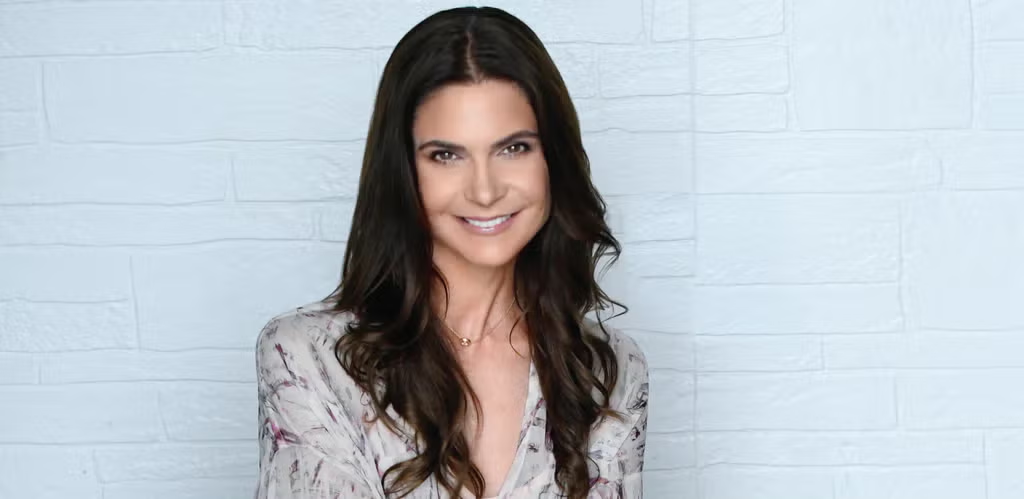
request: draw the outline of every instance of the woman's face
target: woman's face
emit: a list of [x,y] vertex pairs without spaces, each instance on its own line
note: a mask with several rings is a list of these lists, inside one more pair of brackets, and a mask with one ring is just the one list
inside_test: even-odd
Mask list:
[[527,98],[516,84],[499,80],[486,80],[481,83],[453,84],[442,87],[427,97],[417,110],[413,124],[415,163],[418,174],[418,185],[432,232],[435,260],[460,262],[478,266],[494,267],[509,264],[544,224],[549,214],[548,172],[538,135],[536,118]]

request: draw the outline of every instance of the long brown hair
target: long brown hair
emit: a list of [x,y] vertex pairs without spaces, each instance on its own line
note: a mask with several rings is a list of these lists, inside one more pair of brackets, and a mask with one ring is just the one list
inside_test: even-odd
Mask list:
[[592,426],[601,417],[619,415],[608,408],[608,399],[618,377],[618,367],[605,327],[586,328],[585,315],[623,305],[607,297],[594,278],[599,260],[609,256],[608,266],[616,261],[621,249],[605,221],[606,205],[591,182],[589,162],[583,147],[577,115],[558,70],[535,33],[521,21],[503,10],[486,7],[464,7],[437,12],[416,25],[399,41],[384,68],[369,129],[352,226],[346,249],[341,284],[327,297],[336,312],[351,312],[354,318],[336,345],[336,355],[346,371],[369,396],[377,417],[392,431],[401,434],[398,423],[385,411],[390,406],[414,429],[419,454],[387,469],[382,480],[388,493],[402,498],[432,476],[454,497],[467,487],[477,496],[482,496],[485,479],[471,460],[465,435],[467,398],[478,408],[477,401],[430,304],[431,283],[446,282],[433,262],[431,232],[422,207],[413,159],[412,122],[416,107],[433,91],[447,84],[499,79],[515,83],[525,92],[536,116],[542,148],[548,166],[551,201],[551,217],[515,259],[514,296],[525,315],[529,343],[547,407],[547,432],[556,462],[555,478],[568,498],[585,498],[590,486],[587,449]]

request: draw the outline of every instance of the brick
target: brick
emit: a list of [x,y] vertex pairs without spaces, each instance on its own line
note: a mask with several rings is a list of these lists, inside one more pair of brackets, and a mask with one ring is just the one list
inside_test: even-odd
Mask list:
[[208,50],[219,46],[221,38],[221,7],[213,2],[196,2],[143,5],[130,3],[115,3],[109,4],[88,2],[76,4],[29,3],[0,6],[0,56],[93,55]]
[[67,386],[0,386],[0,396],[5,400],[17,400],[18,404],[7,404],[4,411],[0,411],[0,443],[60,444],[100,442],[137,442],[156,441],[162,434],[156,397],[152,387],[141,384],[105,383]]
[[82,499],[102,499],[101,489],[98,483],[90,449],[69,447],[21,445],[1,445],[0,451],[0,490],[5,497],[16,498],[51,499],[64,499],[72,497]]
[[692,335],[673,333],[661,333],[645,331],[629,331],[628,334],[637,341],[645,355],[650,369],[672,369],[678,371],[693,371],[695,364],[694,340]]
[[701,263],[698,274],[700,283],[816,283],[897,281],[900,258],[899,208],[897,200],[872,196],[738,196],[701,196],[697,212],[697,225],[703,229],[697,241],[697,257]]
[[388,9],[379,4],[363,1],[336,1],[296,2],[285,9],[271,1],[228,0],[225,4],[225,25],[226,37],[228,44],[271,49],[323,48],[327,47],[348,48],[359,48],[384,45],[393,46],[411,28],[431,12],[440,8],[440,2],[404,2],[401,8]]
[[1020,42],[1009,42],[989,43],[979,46],[977,52],[977,87],[980,92],[991,94],[1016,93],[1024,93],[1024,41]]
[[254,416],[257,412],[257,391],[255,383],[216,383],[183,382],[170,386],[162,387],[159,392],[160,405],[163,419],[170,439],[177,441],[210,441],[255,438],[258,430],[252,425]]
[[694,200],[692,196],[684,194],[648,194],[644,195],[612,196],[606,197],[611,228],[622,243],[675,240],[693,238],[694,234],[693,219],[688,215],[692,210]]
[[654,95],[672,95],[690,92],[692,85],[690,69],[690,46],[686,43],[672,43],[643,46],[610,46],[603,48],[599,55],[601,96],[610,97]]
[[836,480],[835,499],[875,499],[881,497],[898,497],[902,499],[986,499],[985,471],[982,465],[969,465],[965,466],[940,466],[921,468],[879,469],[861,469],[843,470]]
[[1018,298],[1024,294],[1024,268],[1021,257],[1024,253],[1024,241],[1018,235],[1024,227],[1024,193],[1011,191],[964,191],[953,193],[920,193],[908,200],[904,254],[908,320],[920,328],[961,329],[1004,329],[1024,327],[1024,311]]
[[700,334],[782,334],[827,332],[834,333],[889,332],[903,328],[899,297],[899,288],[894,284],[817,284],[813,285],[789,285],[696,286],[694,300],[696,330]]
[[241,442],[211,443],[200,442],[190,443],[135,444],[113,447],[100,447],[95,450],[96,462],[99,477],[104,483],[143,480],[179,480],[193,478],[238,477],[254,473],[252,464],[259,459],[259,449],[255,442]]
[[0,352],[0,385],[17,384],[36,384],[39,380],[39,364],[32,355],[21,353]]
[[[0,300],[18,299],[31,301],[72,302],[124,301],[131,298],[129,262],[128,257],[102,250],[86,249],[53,249],[32,247],[23,249],[9,248],[0,250],[0,285]],[[48,275],[59,275],[60,279],[43,279]]]
[[859,465],[885,467],[911,465],[981,463],[984,459],[982,438],[977,432],[880,432],[876,431],[864,432],[849,431],[839,432],[775,431],[770,432],[718,431],[698,434],[699,466],[711,466],[720,464],[780,466],[848,466]]
[[749,95],[715,96],[696,96],[694,104],[694,114],[696,118],[696,130],[704,132],[773,131],[785,130],[787,126],[787,103],[785,97],[778,95],[769,95],[751,94]]
[[99,203],[147,203],[160,204],[191,203],[223,200],[227,184],[228,158],[226,154],[215,151],[181,151],[152,149],[139,150],[98,149],[83,147],[57,147],[29,148],[0,151],[0,204]]
[[[677,240],[675,241],[648,241],[623,243],[623,250],[620,261],[617,265],[623,267],[632,275],[639,277],[692,277],[695,272],[695,245],[693,240]],[[688,213],[688,208],[680,213]]]
[[784,28],[784,0],[691,0],[695,37],[700,39],[715,38],[745,38],[760,37],[781,34]]
[[719,466],[700,470],[700,478],[702,497],[706,499],[748,499],[758,497],[768,498],[775,497],[790,499],[819,499],[832,496],[832,476],[830,471],[819,469],[786,469],[758,467]]
[[40,133],[40,129],[37,113],[34,109],[30,111],[0,111],[0,147],[26,145],[37,143]]
[[973,4],[973,16],[979,39],[986,40],[1023,40],[1024,36],[1020,28],[1024,23],[1024,5],[1015,0],[985,0]]
[[825,3],[812,0],[798,0],[794,6],[794,91],[797,120],[801,129],[879,129],[970,128],[972,112],[971,28],[969,3],[956,0],[913,0],[902,2],[882,0],[845,0]]
[[988,499],[1015,499],[1024,496],[1024,476],[1019,472],[1024,464],[1024,431],[1019,430],[997,430],[988,432],[985,437],[985,453],[986,475],[988,487]]
[[829,335],[824,338],[825,364],[830,369],[895,368],[965,368],[1024,367],[1024,335],[1017,331],[988,332],[984,331],[917,331],[903,334]]
[[702,372],[759,371],[806,371],[822,369],[821,342],[819,338],[807,335],[765,336],[745,335],[741,336],[696,336],[696,349],[697,369]]
[[652,40],[657,41],[673,41],[691,38],[690,27],[690,3],[694,0],[653,0]]
[[695,91],[699,94],[717,95],[754,92],[759,93],[783,93],[789,88],[787,47],[774,42],[738,42],[706,41],[697,44],[695,56],[696,72]]
[[[354,215],[355,202],[347,200],[346,201],[334,202],[329,205],[321,207],[317,212],[319,233],[320,239],[324,241],[336,242],[347,241],[351,231],[353,213]],[[344,254],[344,247],[339,248],[340,254]]]
[[[326,297],[337,284],[342,254],[327,245],[280,245],[202,248],[184,249],[170,253],[153,253],[134,256],[134,275],[140,327],[141,348],[168,351],[198,348],[224,348],[249,349],[253,347],[257,335],[269,318],[288,309]],[[243,300],[239,299],[238,290],[261,290]]]
[[666,333],[689,333],[692,329],[691,306],[692,280],[684,278],[641,278],[633,277],[620,271],[609,274],[601,284],[605,291],[630,308],[624,316],[613,318],[610,323],[616,327]]
[[602,286],[607,293],[626,305],[631,310],[626,314],[611,320],[610,324],[621,328],[670,333],[683,333],[692,331],[691,303],[692,299],[692,279],[684,278],[638,278],[618,273],[614,275],[610,271],[606,282],[602,282]]
[[233,159],[233,170],[238,201],[316,201],[356,196],[364,149],[364,141],[358,141],[326,146],[276,147],[263,147],[238,153]]
[[954,189],[991,189],[1024,188],[1024,133],[988,133],[966,132],[943,135],[933,140],[943,165],[945,182]]
[[648,434],[645,452],[644,472],[663,470],[670,470],[695,466],[694,451],[694,435],[690,433],[672,433],[668,434],[652,433]]
[[104,485],[103,490],[103,499],[207,499],[213,497],[219,499],[252,499],[257,481],[257,476],[208,479],[201,478],[171,481],[141,481],[123,482]]
[[0,208],[0,240],[10,244],[58,244],[91,246],[110,245],[166,245],[243,239],[308,240],[314,235],[315,208],[308,205],[195,205],[178,207],[48,206],[33,206]]
[[1024,93],[1011,94],[983,95],[979,98],[979,105],[978,118],[981,128],[992,130],[1024,130]]
[[[633,133],[618,131],[584,134],[583,142],[590,161],[593,181],[602,195],[665,193],[684,193],[692,191],[692,160],[689,155],[679,152],[691,150],[692,138],[688,133]],[[636,175],[637,169],[642,164],[644,175]]]
[[823,135],[790,134],[767,137],[756,134],[699,134],[695,144],[698,169],[697,191],[701,193],[757,193],[859,192],[902,191],[937,187],[941,177],[939,157],[932,152],[927,141],[915,138],[869,137],[828,133]]
[[546,48],[564,81],[573,101],[580,98],[595,97],[598,93],[598,61],[595,48],[591,45],[577,44],[548,44]]
[[349,140],[363,138],[373,105],[377,79],[372,54],[352,51],[328,54],[282,54],[216,55],[186,58],[166,56],[139,58],[77,59],[46,64],[47,107],[52,137],[58,141],[171,142],[206,140]]
[[40,101],[40,80],[41,70],[38,62],[27,60],[9,59],[0,61],[0,80],[3,84],[0,88],[0,111],[33,111],[37,109]]
[[570,0],[554,3],[541,1],[498,0],[490,4],[508,11],[520,18],[535,31],[543,43],[565,42],[637,43],[643,39],[644,33],[642,0]]
[[0,302],[0,331],[5,332],[0,337],[0,351],[33,352],[46,352],[106,348],[131,348],[136,346],[135,322],[131,302],[73,303],[45,303],[16,301]]
[[676,470],[654,470],[650,471],[644,470],[642,479],[645,495],[654,498],[665,498],[677,496],[686,497],[698,497],[697,488],[698,482],[696,470],[690,469],[678,469]]
[[[232,43],[269,48],[310,48],[333,47],[355,48],[395,44],[406,31],[433,12],[452,6],[450,2],[433,0],[425,2],[402,2],[401,8],[385,8],[379,4],[363,1],[302,2],[285,10],[273,2],[232,1],[228,3],[227,32]],[[510,11],[531,27],[545,43],[587,41],[613,43],[628,43],[638,41],[643,32],[641,2],[604,0],[588,2],[576,0],[552,4],[537,2],[515,2],[507,0],[488,4]]]
[[693,403],[695,390],[692,375],[668,370],[653,369],[650,374],[650,407],[648,432],[654,433],[692,431],[694,422]]
[[636,132],[649,132],[686,131],[692,128],[690,121],[692,112],[690,95],[674,95],[672,96],[654,96],[626,97],[606,99],[578,99],[574,101],[578,112],[582,130],[586,133],[615,129]]
[[[697,426],[699,430],[867,430],[893,429],[896,424],[896,409],[894,401],[894,383],[890,376],[875,374],[794,373],[765,373],[721,374],[699,374],[697,378]],[[738,412],[735,407],[744,407]]]
[[908,429],[982,428],[1011,427],[1024,425],[1024,414],[1018,409],[1024,405],[1024,395],[1018,390],[1007,390],[1006,387],[1020,386],[1024,381],[1024,369],[1009,369],[991,368],[982,370],[946,370],[908,371],[897,374],[901,422]]
[[40,359],[41,383],[67,383],[113,381],[221,381],[255,382],[254,356],[250,349],[238,350],[219,350],[176,352],[161,352],[126,350],[108,350],[51,354]]

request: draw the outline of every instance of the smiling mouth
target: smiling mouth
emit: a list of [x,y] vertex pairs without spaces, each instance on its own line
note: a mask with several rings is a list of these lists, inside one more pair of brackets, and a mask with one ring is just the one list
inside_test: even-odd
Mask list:
[[505,222],[516,215],[518,212],[487,219],[460,217],[462,220],[476,227],[483,229],[488,229],[493,228]]

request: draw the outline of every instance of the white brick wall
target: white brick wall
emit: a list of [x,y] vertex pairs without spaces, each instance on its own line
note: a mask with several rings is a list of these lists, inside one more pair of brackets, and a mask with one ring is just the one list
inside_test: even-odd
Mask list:
[[[1024,491],[1024,158],[1024,4],[1017,0],[588,0],[498,1],[538,30],[562,70],[580,114],[596,181],[611,205],[611,223],[626,247],[622,261],[604,281],[633,311],[617,321],[644,345],[654,372],[646,485],[651,498],[757,499],[1021,499]],[[253,340],[267,317],[330,292],[338,276],[375,84],[391,47],[410,26],[434,10],[459,4],[448,0],[198,1],[0,2],[0,499],[249,499],[256,469]]]

